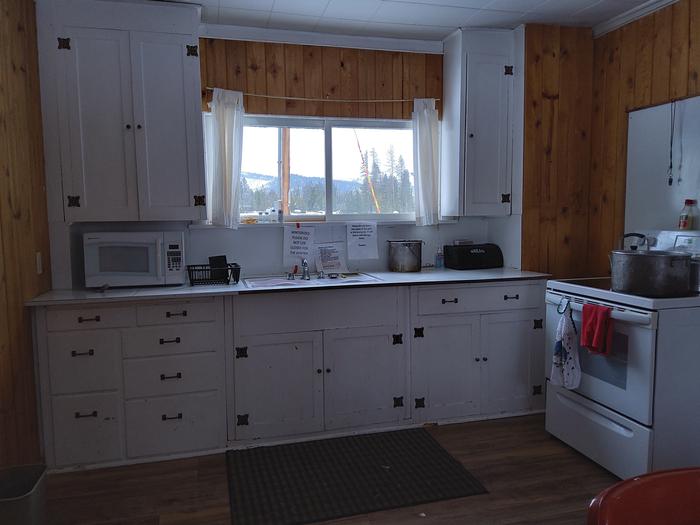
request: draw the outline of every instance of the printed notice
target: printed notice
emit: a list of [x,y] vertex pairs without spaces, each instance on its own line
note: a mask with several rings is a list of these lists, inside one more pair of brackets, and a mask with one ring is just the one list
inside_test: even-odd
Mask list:
[[353,260],[360,259],[378,259],[377,230],[377,226],[376,222],[367,221],[365,222],[353,222],[347,223],[347,238],[348,258]]
[[311,259],[314,240],[314,227],[303,227],[285,226],[284,230],[283,251],[285,264],[293,264],[300,265],[303,258]]
[[316,245],[317,254],[316,257],[316,268],[323,271],[327,274],[334,273],[348,273],[346,260],[345,245],[343,242],[331,242],[329,243],[321,243]]

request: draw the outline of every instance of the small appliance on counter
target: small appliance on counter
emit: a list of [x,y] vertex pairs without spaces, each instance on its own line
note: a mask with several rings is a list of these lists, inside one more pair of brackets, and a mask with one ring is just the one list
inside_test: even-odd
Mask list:
[[495,244],[486,243],[488,244],[444,245],[445,268],[459,270],[469,270],[499,268],[503,267],[504,261],[501,249]]
[[423,240],[389,240],[389,269],[393,272],[420,272],[422,265],[422,250]]
[[163,231],[161,232],[108,232],[84,233],[83,238],[85,285],[89,288],[183,285],[187,278],[185,262],[184,231]]

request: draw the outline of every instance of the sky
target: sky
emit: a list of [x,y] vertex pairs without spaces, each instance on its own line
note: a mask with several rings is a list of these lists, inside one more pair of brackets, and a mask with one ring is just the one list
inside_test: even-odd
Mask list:
[[[244,150],[241,171],[277,176],[278,172],[277,162],[278,140],[277,128],[263,127],[245,127],[244,132]],[[293,128],[290,136],[291,144],[290,160],[292,174],[324,178],[324,131],[320,129],[305,129]],[[362,150],[368,150],[374,147],[377,151],[381,162],[385,161],[387,152],[392,142],[397,156],[402,155],[409,172],[413,172],[412,133],[410,129],[389,131],[380,129],[364,128],[356,128]],[[355,136],[351,128],[336,128],[333,134],[333,177],[342,180],[353,180],[359,178],[361,159]]]

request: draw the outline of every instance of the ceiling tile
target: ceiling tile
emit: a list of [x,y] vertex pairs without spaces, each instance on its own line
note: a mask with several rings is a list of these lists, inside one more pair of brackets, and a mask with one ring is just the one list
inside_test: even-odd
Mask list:
[[363,21],[343,19],[327,17],[320,18],[316,27],[316,31],[326,33],[331,33],[347,35],[356,35],[363,36],[367,35],[367,23]]
[[376,22],[369,22],[367,25],[367,34],[373,36],[380,36],[392,38],[404,38],[424,40],[441,40],[455,30],[451,27],[395,24]]
[[513,29],[522,23],[521,19],[524,13],[520,12],[497,11],[487,10],[479,10],[474,16],[467,21],[466,27],[479,27],[504,28]]
[[545,3],[548,0],[491,0],[485,7],[486,9],[493,10],[523,12],[533,10]]
[[413,25],[426,25],[450,27],[455,28],[461,26],[472,16],[476,13],[476,9],[461,8],[409,3],[392,1],[391,3],[387,1],[382,3],[373,17],[373,21],[379,23],[395,23]]
[[220,0],[220,7],[235,9],[247,9],[263,11],[270,11],[272,8],[274,0]]
[[382,2],[379,0],[355,0],[351,1],[345,0],[330,0],[323,16],[331,18],[351,20],[367,20],[372,18]]
[[380,0],[383,2],[398,2],[410,4],[420,4],[429,6],[432,8],[436,6],[467,8],[484,8],[491,0]]
[[548,15],[559,15],[563,17],[569,16],[576,12],[591,6],[599,2],[599,0],[548,0],[533,10]]
[[219,24],[239,25],[243,26],[262,27],[266,27],[269,17],[269,13],[265,11],[242,9],[236,9],[224,7],[219,8]]
[[272,8],[274,12],[286,13],[309,16],[321,16],[324,12],[329,1],[330,0],[274,0],[274,4]]
[[268,28],[293,30],[300,31],[313,31],[317,24],[319,17],[298,15],[286,13],[279,13],[273,11],[270,15],[268,22]]

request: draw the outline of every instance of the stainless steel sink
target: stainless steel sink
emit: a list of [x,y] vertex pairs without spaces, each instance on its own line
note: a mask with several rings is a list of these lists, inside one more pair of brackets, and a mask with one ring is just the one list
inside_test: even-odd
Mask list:
[[265,277],[245,278],[243,280],[245,287],[250,289],[269,288],[281,288],[288,287],[293,288],[304,287],[327,286],[333,286],[362,283],[377,282],[382,280],[366,273],[355,273],[353,274],[341,274],[336,278],[331,278],[327,277],[319,279],[317,275],[312,275],[310,280],[305,280],[299,279],[289,280],[284,277],[274,276]]

